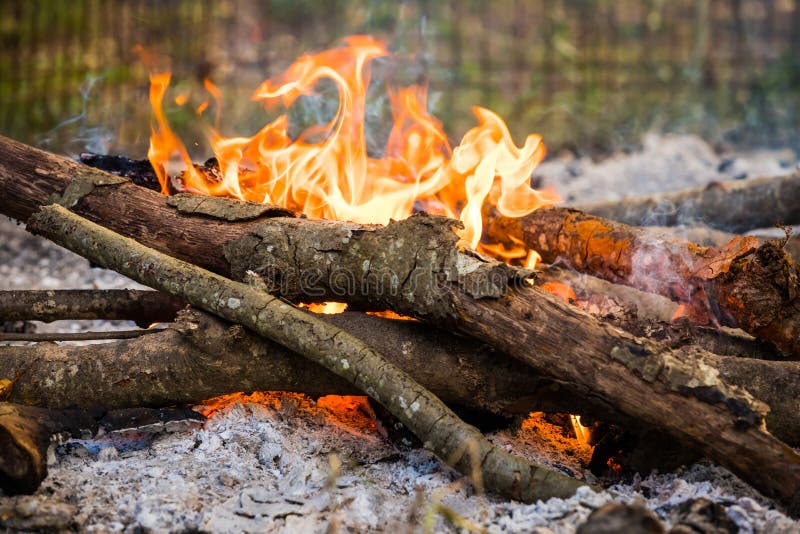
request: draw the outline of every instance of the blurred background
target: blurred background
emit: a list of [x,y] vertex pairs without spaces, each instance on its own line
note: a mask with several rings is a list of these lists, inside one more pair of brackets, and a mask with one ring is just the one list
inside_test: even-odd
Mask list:
[[327,48],[351,33],[369,33],[388,42],[400,57],[375,69],[396,80],[427,80],[431,87],[430,107],[455,142],[475,123],[470,106],[486,106],[504,117],[519,144],[529,132],[541,133],[552,153],[564,148],[590,155],[635,148],[647,131],[697,133],[717,147],[800,147],[800,0],[462,0],[397,2],[388,0],[0,0],[0,133],[67,155],[86,150],[145,158],[150,126],[147,70],[133,50],[138,43],[159,57],[159,63],[174,72],[167,110],[171,122],[185,136],[198,159],[208,155],[196,114],[173,103],[174,95],[188,94],[198,102],[203,98],[202,78],[207,76],[223,90],[222,134],[250,135],[266,122],[266,114],[249,99],[259,82],[281,71],[303,52]]

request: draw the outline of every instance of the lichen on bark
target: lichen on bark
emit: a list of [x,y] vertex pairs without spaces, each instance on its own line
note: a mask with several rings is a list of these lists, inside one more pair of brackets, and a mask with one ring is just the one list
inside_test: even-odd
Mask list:
[[378,309],[392,309],[400,313],[434,319],[454,316],[445,292],[441,291],[441,285],[451,284],[460,288],[472,298],[496,298],[504,295],[510,285],[530,276],[531,272],[510,267],[503,263],[457,248],[458,237],[453,230],[461,224],[451,219],[422,213],[400,221],[392,221],[386,226],[353,224],[340,222],[280,219],[263,221],[250,233],[226,245],[225,254],[231,266],[232,278],[243,279],[245,271],[253,271],[263,277],[270,291],[292,300],[342,300]]

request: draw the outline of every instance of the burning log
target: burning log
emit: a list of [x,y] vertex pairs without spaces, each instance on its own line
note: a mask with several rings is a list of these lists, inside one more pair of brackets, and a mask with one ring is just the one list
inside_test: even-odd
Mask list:
[[179,310],[186,306],[183,302],[167,294],[153,291],[131,290],[66,290],[58,291],[44,290],[42,291],[0,291],[0,321],[17,321],[24,320],[49,322],[68,319],[79,319],[132,320],[142,327],[152,323],[171,321]]
[[537,274],[535,282],[537,286],[546,288],[548,284],[555,282],[568,286],[575,294],[574,304],[584,310],[619,328],[638,336],[653,339],[673,348],[689,345],[694,345],[714,354],[763,359],[783,359],[783,355],[769,343],[755,338],[737,329],[694,324],[685,317],[671,320],[678,310],[678,305],[665,297],[651,293],[646,293],[625,285],[615,284],[593,276],[554,266],[550,266]]
[[547,263],[565,262],[573,268],[607,280],[667,296],[683,303],[689,308],[689,316],[696,320],[717,321],[721,324],[740,328],[757,337],[771,342],[788,357],[800,357],[800,270],[782,250],[780,244],[768,242],[757,247],[755,238],[740,238],[718,249],[703,247],[675,238],[669,238],[570,209],[550,208],[537,211],[518,219],[492,215],[486,231],[491,238],[511,243],[511,239],[521,240],[529,247],[536,249]]
[[[205,399],[239,391],[278,390],[304,393],[311,396],[359,394],[355,387],[316,364],[237,325],[231,325],[196,310],[186,310],[172,325],[146,338],[84,347],[46,344],[0,347],[0,376],[14,376],[24,370],[10,392],[9,402],[57,409],[77,407],[114,409],[138,406],[157,407],[200,402]],[[636,423],[590,395],[583,395],[537,373],[529,366],[468,338],[448,334],[415,321],[385,319],[355,312],[325,316],[325,320],[367,342],[391,362],[411,375],[450,406],[506,417],[525,415],[532,411],[579,413],[598,419],[636,427]],[[711,355],[711,359],[725,381],[742,386],[771,407],[766,420],[769,430],[788,444],[800,445],[800,393],[800,362],[777,362]]]
[[73,214],[61,206],[51,204],[28,219],[28,228],[82,255],[97,264],[117,271],[139,282],[169,293],[207,311],[250,328],[262,336],[273,340],[337,374],[382,404],[438,456],[467,476],[471,476],[475,485],[524,502],[572,495],[583,483],[550,469],[509,454],[495,446],[475,428],[466,424],[440,400],[377,352],[350,334],[303,311],[257,287],[233,281],[160,253]]
[[[97,170],[4,139],[0,141],[0,186],[5,194],[4,213],[24,221],[54,194],[78,213],[171,254],[236,278],[252,270],[265,277],[267,285],[289,300],[343,300],[375,309],[387,309],[449,325],[533,366],[538,371],[615,407],[622,413],[667,432],[743,477],[763,492],[776,497],[796,512],[800,487],[800,457],[762,428],[765,406],[741,390],[719,380],[704,351],[688,348],[673,350],[617,330],[539,290],[519,282],[519,271],[456,250],[451,220],[419,216],[384,227],[281,218],[231,223],[184,213],[167,205],[163,196]],[[56,228],[37,228],[52,235]]]
[[755,178],[737,181],[713,182],[703,188],[656,194],[652,196],[627,198],[620,201],[609,201],[577,206],[581,210],[594,215],[634,226],[649,225],[674,226],[691,221],[702,222],[713,228],[738,233],[755,229],[772,227],[777,224],[786,225],[800,224],[800,172],[788,176]]

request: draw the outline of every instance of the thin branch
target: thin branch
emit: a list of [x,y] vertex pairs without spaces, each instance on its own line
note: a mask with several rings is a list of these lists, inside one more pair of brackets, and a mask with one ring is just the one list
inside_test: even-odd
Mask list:
[[0,333],[0,342],[39,342],[72,341],[109,340],[128,339],[132,339],[159,332],[164,329],[138,329],[134,330],[100,331],[70,333],[66,332],[40,333]]
[[130,320],[145,326],[152,323],[172,321],[179,310],[185,307],[185,303],[169,295],[155,291],[121,289],[123,290],[21,290],[0,291],[0,321],[40,321],[47,322],[70,319],[91,320],[95,319],[114,320]]

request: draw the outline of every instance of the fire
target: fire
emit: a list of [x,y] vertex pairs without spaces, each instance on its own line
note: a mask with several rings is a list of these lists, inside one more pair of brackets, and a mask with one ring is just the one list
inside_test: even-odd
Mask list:
[[[521,247],[504,255],[495,247],[481,243],[482,211],[487,202],[505,216],[518,217],[559,200],[553,191],[540,191],[530,188],[531,175],[546,153],[540,135],[528,135],[522,147],[516,146],[503,119],[491,111],[477,106],[473,108],[479,124],[467,132],[459,145],[452,149],[439,121],[427,111],[427,87],[418,84],[387,89],[394,123],[380,157],[368,155],[364,120],[371,61],[389,55],[386,46],[369,36],[350,36],[339,47],[299,58],[283,73],[260,84],[252,97],[270,110],[284,110],[252,136],[225,137],[218,131],[221,91],[207,79],[203,85],[210,96],[195,109],[201,115],[214,102],[217,126],[210,129],[210,145],[219,163],[221,179],[212,178],[196,170],[183,143],[169,125],[162,106],[170,80],[169,72],[151,74],[150,98],[154,120],[148,157],[158,176],[164,194],[179,190],[279,205],[318,218],[383,224],[410,216],[415,208],[460,219],[465,226],[459,234],[464,245],[506,258],[517,258],[532,266],[536,253]],[[328,123],[310,126],[295,138],[290,137],[288,109],[303,95],[311,95],[321,80],[334,84],[338,92],[338,111]],[[171,181],[170,173],[178,163],[184,170],[179,180]],[[185,105],[186,99],[179,96],[178,102]]]

